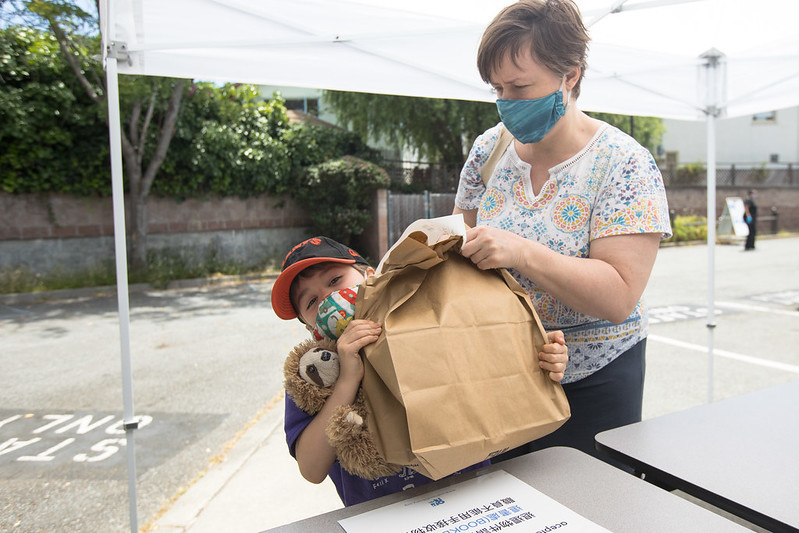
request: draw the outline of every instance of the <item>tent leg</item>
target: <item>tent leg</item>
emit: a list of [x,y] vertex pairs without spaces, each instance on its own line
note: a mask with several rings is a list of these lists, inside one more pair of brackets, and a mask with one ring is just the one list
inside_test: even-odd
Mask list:
[[707,276],[707,296],[708,300],[707,305],[708,358],[708,381],[707,402],[712,404],[714,393],[713,389],[714,377],[714,331],[715,327],[714,290],[715,255],[716,227],[716,176],[715,115],[712,111],[707,116],[706,122],[707,126],[707,242],[708,255]]
[[130,349],[129,302],[124,197],[121,146],[121,128],[119,100],[117,58],[108,56],[106,65],[111,167],[112,175],[112,186],[118,308],[120,328],[122,378],[123,382],[123,401],[124,411],[123,422],[126,433],[126,447],[128,474],[130,529],[133,533],[138,532],[135,453],[135,443],[133,433],[137,426],[133,408],[132,379]]

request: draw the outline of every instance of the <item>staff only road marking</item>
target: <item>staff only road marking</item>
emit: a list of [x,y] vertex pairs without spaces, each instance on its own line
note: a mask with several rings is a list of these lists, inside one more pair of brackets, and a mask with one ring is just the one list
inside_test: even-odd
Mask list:
[[[713,352],[715,356],[724,357],[730,359],[770,368],[799,374],[799,366],[759,358],[722,350],[715,349]],[[647,338],[654,341],[672,345],[673,346],[706,353],[708,349],[707,346],[689,343],[657,335],[649,334]]]
[[[684,305],[672,305],[660,307],[648,308],[648,319],[650,325],[695,319],[706,318],[708,313],[706,307],[688,304]],[[716,308],[713,315],[720,315],[725,312],[720,309]]]
[[[9,410],[0,408],[0,480],[15,479],[65,478],[70,479],[121,479],[125,477],[124,460],[125,454],[120,452],[128,441],[121,412],[86,412]],[[216,428],[227,415],[223,413],[158,412],[137,415],[138,427],[136,431],[137,470],[142,472],[159,465]]]
[[744,304],[733,302],[723,302],[719,301],[714,303],[719,306],[747,311],[765,312],[766,313],[795,317],[799,317],[799,311],[777,309],[769,307]]
[[750,299],[765,302],[776,303],[788,306],[799,304],[799,290],[784,290],[776,292],[763,294],[749,297]]

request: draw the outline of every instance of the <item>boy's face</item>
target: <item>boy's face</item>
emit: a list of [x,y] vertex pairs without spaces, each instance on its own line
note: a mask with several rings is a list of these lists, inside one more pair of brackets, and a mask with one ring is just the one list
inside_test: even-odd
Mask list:
[[338,263],[329,263],[316,270],[309,277],[302,277],[298,276],[295,280],[297,287],[292,298],[292,303],[305,324],[314,324],[317,316],[318,307],[322,300],[335,291],[347,288],[362,283],[365,279],[364,275],[350,264]]

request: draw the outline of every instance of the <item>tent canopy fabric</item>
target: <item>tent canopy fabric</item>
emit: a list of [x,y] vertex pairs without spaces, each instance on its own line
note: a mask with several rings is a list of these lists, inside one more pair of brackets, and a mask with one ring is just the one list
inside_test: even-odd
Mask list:
[[[128,56],[119,62],[120,74],[143,74],[246,83],[473,100],[493,101],[494,96],[476,72],[476,49],[485,26],[509,0],[408,0],[404,1],[370,0],[117,0],[101,3],[104,42],[124,44]],[[799,2],[788,0],[577,0],[592,38],[579,106],[585,110],[702,121],[710,97],[723,116],[733,117],[799,105],[799,34],[794,26],[799,18]],[[718,51],[722,80],[715,95],[708,95],[702,69],[708,51]]]
[[115,41],[126,42],[131,63],[120,62],[120,73],[156,75],[259,84],[475,100],[492,100],[491,93],[476,73],[475,60],[479,38],[492,9],[473,20],[442,15],[432,9],[450,2],[403,3],[381,1],[367,2],[316,0],[171,0],[167,2],[143,0],[116,0],[108,6],[115,11],[108,19]]

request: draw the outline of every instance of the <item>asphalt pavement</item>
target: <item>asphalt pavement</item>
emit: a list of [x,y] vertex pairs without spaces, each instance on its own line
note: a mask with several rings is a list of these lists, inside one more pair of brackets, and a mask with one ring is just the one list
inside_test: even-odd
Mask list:
[[[716,314],[713,343],[717,354],[713,357],[713,400],[717,400],[799,379],[799,238],[761,240],[755,252],[742,252],[738,245],[716,246],[714,286]],[[231,452],[227,461],[187,491],[156,523],[155,531],[205,533],[224,531],[260,531],[339,508],[341,504],[329,479],[319,486],[303,481],[285,447],[280,404],[266,413]],[[661,249],[646,294],[647,302],[653,311],[647,355],[647,376],[644,407],[645,419],[703,404],[708,399],[709,383],[707,309],[708,279],[707,271],[708,251],[704,245],[669,247]]]
[[[194,430],[208,453],[188,462],[181,462],[181,482],[171,495],[162,495],[141,505],[139,523],[150,531],[165,532],[259,531],[342,507],[330,480],[316,486],[303,480],[285,447],[280,376],[285,351],[305,334],[295,323],[278,321],[270,310],[261,308],[272,282],[248,282],[254,299],[229,297],[234,289],[206,288],[200,296],[183,288],[183,302],[172,304],[175,313],[212,316],[216,322],[233,313],[234,319],[224,327],[262,327],[258,334],[227,338],[213,346],[214,358],[201,357],[196,363],[203,365],[224,357],[229,350],[260,349],[263,361],[245,360],[250,366],[209,399],[210,403],[225,403],[223,420],[214,420],[212,407],[192,408],[192,401],[205,405],[202,398],[182,396],[183,412],[207,415]],[[716,354],[709,359],[707,346],[712,336],[707,325],[708,253],[706,245],[662,247],[645,294],[651,313],[643,418],[649,418],[707,403],[710,390],[714,401],[799,379],[799,238],[759,238],[755,252],[742,252],[742,245],[717,245],[713,278],[716,314],[712,337]],[[39,322],[35,332],[23,328],[26,303],[0,299],[0,342],[26,343],[13,335],[59,335],[64,325]],[[131,333],[151,338],[150,345],[185,345],[186,340],[174,341],[169,335],[200,335],[197,329],[181,331],[176,318],[173,327],[152,331],[139,327]],[[0,432],[0,497],[9,484],[18,483],[29,463],[4,476],[3,437]],[[19,518],[20,525],[0,523],[12,531],[38,531],[37,521]],[[20,405],[3,392],[7,384],[0,381],[0,408]],[[149,487],[154,470],[166,469],[155,465],[139,476],[139,483]],[[255,383],[246,378],[246,373],[274,373],[266,380]],[[178,459],[168,457],[162,462],[175,477]],[[89,312],[81,318],[109,327],[108,317],[98,322]],[[187,380],[166,380],[171,391],[184,385]],[[33,370],[20,364],[12,368],[24,377]],[[161,380],[171,373],[187,370],[168,367],[160,376]],[[24,508],[19,491],[11,491],[19,506]],[[73,397],[63,405],[80,410]],[[40,402],[52,410],[53,396]],[[218,436],[212,442],[203,436],[205,431]],[[112,530],[122,530],[119,515]],[[159,381],[159,375],[148,376],[142,379]],[[251,386],[263,389],[253,396]],[[56,478],[51,488],[64,484]],[[0,354],[6,376],[6,359]],[[35,369],[35,359],[25,363]]]

